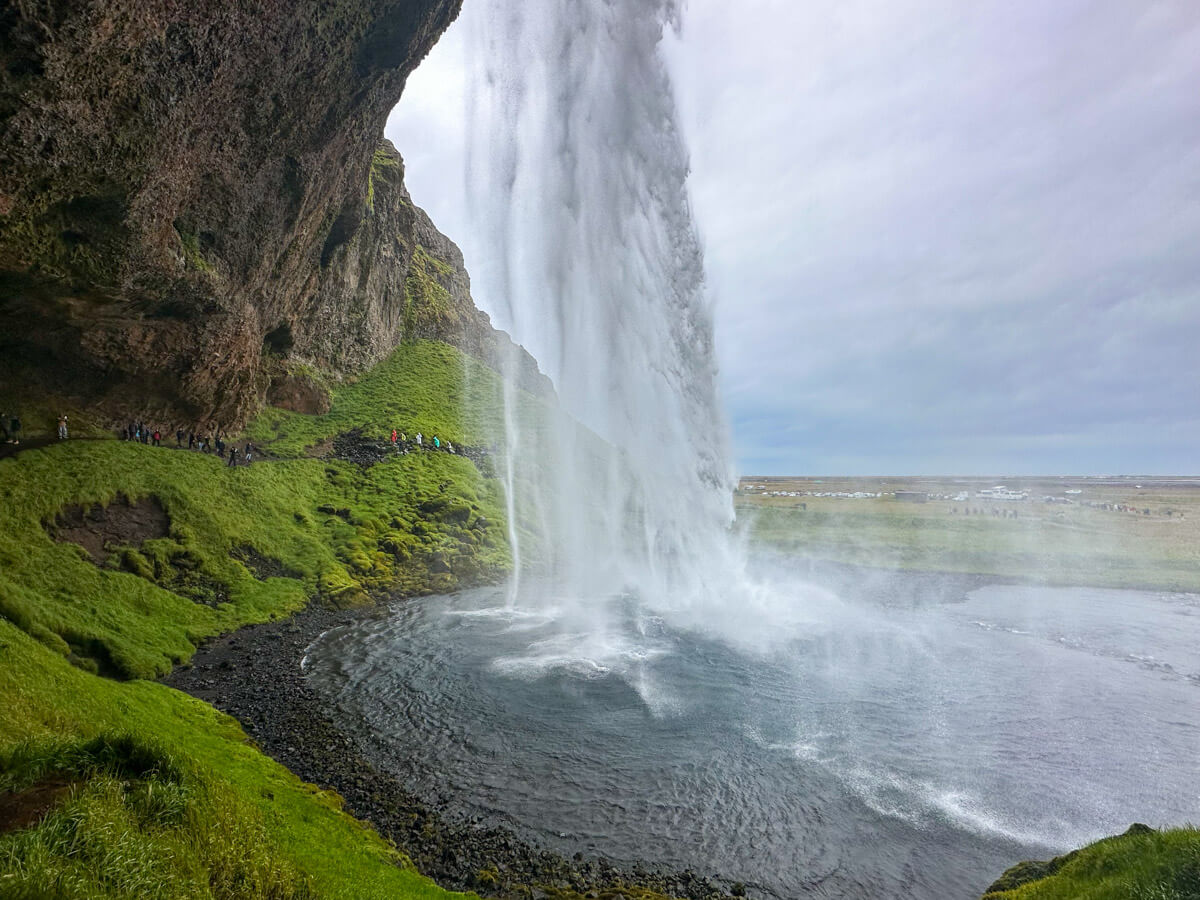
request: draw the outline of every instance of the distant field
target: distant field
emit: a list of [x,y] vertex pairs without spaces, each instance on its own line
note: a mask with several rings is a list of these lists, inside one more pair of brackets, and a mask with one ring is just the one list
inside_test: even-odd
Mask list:
[[[739,521],[756,542],[799,556],[867,566],[989,574],[1037,582],[1200,592],[1200,478],[1025,478],[1021,479],[748,477],[742,480],[735,499]],[[1021,500],[996,499],[978,494],[999,485],[1028,497]]]

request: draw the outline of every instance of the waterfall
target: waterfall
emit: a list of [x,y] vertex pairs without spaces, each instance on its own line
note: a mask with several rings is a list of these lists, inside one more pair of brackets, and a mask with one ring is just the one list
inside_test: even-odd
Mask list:
[[635,594],[657,606],[683,604],[710,591],[721,570],[734,564],[728,533],[733,514],[728,432],[717,396],[711,301],[705,291],[702,248],[689,210],[687,153],[678,126],[671,81],[659,49],[666,30],[680,28],[679,0],[475,0],[468,39],[469,91],[468,185],[473,218],[484,234],[484,258],[472,264],[501,325],[530,350],[555,383],[564,415],[548,426],[523,415],[524,401],[514,387],[505,398],[508,454],[501,468],[509,493],[515,568],[513,594],[528,594],[527,545],[536,546],[538,583],[557,596],[590,597]]

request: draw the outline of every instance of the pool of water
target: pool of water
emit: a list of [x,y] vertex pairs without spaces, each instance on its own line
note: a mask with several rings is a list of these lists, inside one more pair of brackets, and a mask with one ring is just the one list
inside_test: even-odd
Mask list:
[[1076,846],[1141,821],[1158,826],[1200,820],[1200,596],[1148,592],[971,584],[951,577],[833,572],[799,574],[775,563],[763,572],[772,600],[729,596],[721,611],[648,611],[629,597],[597,601],[605,614],[580,620],[563,605],[509,609],[503,587],[396,604],[387,615],[328,632],[310,647],[304,665],[309,680],[330,700],[340,725],[359,737],[377,763],[400,775],[412,789],[558,850],[689,867],[746,882],[755,892],[783,897],[974,899],[1010,864]]

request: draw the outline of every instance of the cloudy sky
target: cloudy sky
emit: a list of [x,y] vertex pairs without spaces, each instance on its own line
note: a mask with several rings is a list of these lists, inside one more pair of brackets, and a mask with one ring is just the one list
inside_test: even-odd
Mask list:
[[[666,43],[692,157],[692,192],[717,310],[717,343],[739,471],[744,474],[849,474],[1200,473],[1200,7],[1192,0],[1175,2],[960,0],[690,0],[682,36]],[[412,78],[387,132],[405,156],[413,197],[463,249],[469,269],[479,244],[466,209],[463,165],[467,54],[460,20]]]

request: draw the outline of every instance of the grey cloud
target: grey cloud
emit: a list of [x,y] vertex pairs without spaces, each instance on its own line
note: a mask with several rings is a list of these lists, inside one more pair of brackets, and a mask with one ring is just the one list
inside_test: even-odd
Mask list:
[[[1200,321],[1200,18],[1192,2],[952,2],[948,0],[849,0],[839,3],[691,0],[682,38],[667,45],[692,151],[692,189],[717,303],[717,344],[741,468],[758,472],[1193,471],[1197,469]],[[412,193],[463,246],[470,266],[474,242],[462,192],[462,107],[452,91],[463,60],[453,30],[413,80],[389,131],[408,158]]]

